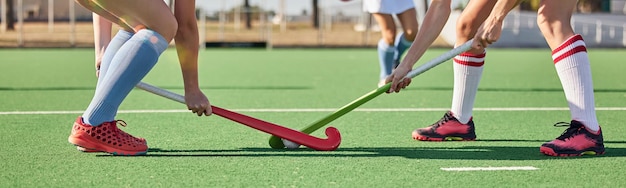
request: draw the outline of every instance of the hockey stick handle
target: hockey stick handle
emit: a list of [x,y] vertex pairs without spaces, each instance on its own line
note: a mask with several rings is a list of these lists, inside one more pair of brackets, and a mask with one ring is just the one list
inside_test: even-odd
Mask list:
[[184,96],[166,90],[147,84],[143,82],[139,82],[136,86],[136,87],[154,94],[173,100],[183,104],[185,104],[185,101]]

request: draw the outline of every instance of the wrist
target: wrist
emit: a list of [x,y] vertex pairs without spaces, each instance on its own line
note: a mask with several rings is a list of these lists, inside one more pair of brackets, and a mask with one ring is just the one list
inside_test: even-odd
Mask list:
[[412,66],[414,66],[409,64],[411,63],[407,63],[401,62],[398,66],[397,68],[399,68],[410,69],[408,70],[412,69]]

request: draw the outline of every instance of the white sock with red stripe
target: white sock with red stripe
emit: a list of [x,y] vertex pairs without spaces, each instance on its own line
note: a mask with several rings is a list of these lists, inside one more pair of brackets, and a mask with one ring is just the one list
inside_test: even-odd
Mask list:
[[454,85],[451,112],[460,122],[465,124],[469,122],[472,117],[472,112],[479,83],[483,70],[484,60],[486,53],[484,52],[480,54],[472,54],[467,52],[459,55],[454,58],[453,68],[454,70]]
[[579,35],[574,35],[561,44],[561,45],[552,51],[552,56],[556,70],[562,84],[569,107],[572,119],[580,122],[592,131],[598,131],[599,127],[595,111],[594,95],[590,63],[583,38]]

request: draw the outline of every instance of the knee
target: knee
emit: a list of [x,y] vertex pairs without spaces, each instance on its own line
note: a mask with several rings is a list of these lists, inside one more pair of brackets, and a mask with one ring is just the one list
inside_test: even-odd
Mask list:
[[408,29],[404,31],[404,38],[409,41],[414,41],[415,38],[417,33],[417,31],[418,30]]
[[176,19],[174,18],[176,17],[171,16],[165,23],[164,21],[164,25],[162,29],[163,30],[162,32],[164,33],[161,33],[166,39],[171,40],[174,38],[178,30],[178,24]]
[[396,30],[394,29],[386,29],[381,31],[382,37],[383,40],[389,44],[393,44],[396,36]]
[[540,30],[544,36],[552,36],[553,34],[553,28],[554,20],[553,20],[546,16],[542,14],[538,14],[537,20],[537,24]]
[[167,17],[159,20],[159,22],[155,23],[136,26],[135,26],[134,30],[136,32],[141,29],[147,28],[156,32],[162,36],[165,40],[171,41],[175,36],[177,32],[178,28],[178,24],[174,16],[170,16],[172,17]]
[[462,18],[458,20],[456,26],[456,30],[457,36],[467,38],[472,37],[473,33],[475,33],[477,29],[477,27],[474,27],[472,20]]

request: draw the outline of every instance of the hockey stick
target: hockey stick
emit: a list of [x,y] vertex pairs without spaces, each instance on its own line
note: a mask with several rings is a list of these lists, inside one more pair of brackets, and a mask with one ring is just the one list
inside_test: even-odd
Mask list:
[[[327,139],[322,139],[294,130],[268,122],[251,117],[211,105],[213,113],[217,115],[256,129],[270,134],[278,138],[283,138],[298,144],[303,145],[316,150],[325,151],[331,151],[337,149],[340,144],[341,140],[340,132],[335,127],[328,127],[325,132],[328,137]],[[179,102],[185,104],[184,96],[141,82],[136,85],[136,87],[154,94]]]
[[[389,83],[372,91],[364,95],[344,106],[332,113],[313,123],[301,130],[304,133],[309,134],[317,130],[338,118],[353,110],[358,107],[385,92],[389,90],[391,86],[391,83]],[[423,64],[409,72],[405,77],[408,78],[412,78],[464,52],[470,49],[472,44],[473,40],[470,40],[465,43],[433,59]],[[273,148],[284,148],[285,146],[282,140],[279,137],[273,136],[269,140],[269,145]]]

